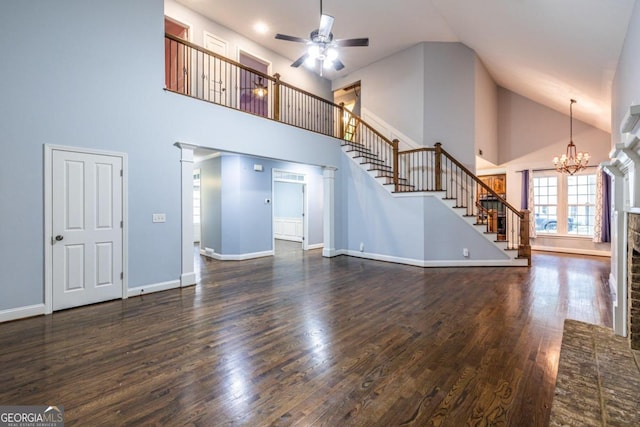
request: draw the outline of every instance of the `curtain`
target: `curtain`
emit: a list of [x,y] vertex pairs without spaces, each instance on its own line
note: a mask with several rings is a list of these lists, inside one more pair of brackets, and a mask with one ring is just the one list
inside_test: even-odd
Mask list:
[[528,210],[529,206],[529,177],[530,171],[528,170],[521,171],[522,175],[521,196],[521,210]]
[[528,184],[528,209],[530,212],[530,238],[535,238],[537,235],[536,231],[535,216],[534,191],[533,178],[533,174],[531,170],[527,170]]
[[599,168],[596,175],[596,195],[595,206],[594,229],[594,234],[593,241],[597,243],[604,242],[610,242],[610,177],[600,168]]

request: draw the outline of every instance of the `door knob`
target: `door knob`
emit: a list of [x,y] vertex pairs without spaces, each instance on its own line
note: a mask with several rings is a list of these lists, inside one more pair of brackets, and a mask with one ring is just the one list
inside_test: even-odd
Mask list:
[[57,235],[55,238],[56,241],[61,241],[63,240],[63,236],[61,235]]

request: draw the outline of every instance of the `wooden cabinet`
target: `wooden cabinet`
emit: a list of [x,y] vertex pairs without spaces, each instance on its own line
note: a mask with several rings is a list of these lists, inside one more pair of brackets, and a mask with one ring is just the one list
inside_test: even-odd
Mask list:
[[[495,174],[497,175],[492,175],[478,176],[479,179],[488,186],[495,192],[499,195],[504,198],[506,197],[506,174]],[[479,186],[478,189],[479,195],[478,200],[482,194],[486,195],[487,192]]]
[[[504,207],[495,196],[483,187],[478,185],[477,195],[478,205],[478,223],[488,223],[488,228],[490,232],[496,232],[498,240],[506,240],[506,212]],[[506,174],[497,174],[493,175],[478,176],[478,178],[502,198],[506,200]]]

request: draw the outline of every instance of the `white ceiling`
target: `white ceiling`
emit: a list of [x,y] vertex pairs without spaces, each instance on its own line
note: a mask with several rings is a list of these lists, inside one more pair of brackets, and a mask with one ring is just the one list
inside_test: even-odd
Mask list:
[[[574,107],[574,117],[610,132],[611,85],[635,0],[407,0],[393,1],[371,0],[323,0],[323,11],[335,17],[333,32],[336,38],[370,37],[370,47],[341,48],[341,60],[347,65],[342,72],[325,75],[331,79],[342,76],[422,41],[436,41],[461,42],[475,50],[498,85],[566,114],[572,97],[579,102]],[[276,32],[306,38],[319,25],[320,0],[177,0],[182,4],[294,61],[303,53],[304,45],[273,39]],[[260,35],[252,28],[256,22],[264,22],[270,29],[266,34]]]

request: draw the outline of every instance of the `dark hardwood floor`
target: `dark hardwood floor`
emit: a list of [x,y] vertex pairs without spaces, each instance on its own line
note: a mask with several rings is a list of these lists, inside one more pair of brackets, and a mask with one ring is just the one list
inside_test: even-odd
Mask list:
[[563,324],[565,317],[610,326],[610,298],[604,285],[609,273],[609,259],[534,252],[532,268],[420,268],[346,257],[323,259],[319,250],[304,253],[296,248],[278,245],[276,257],[224,263],[202,258],[197,263],[200,281],[197,286],[95,305],[0,325],[0,405],[64,405],[67,425],[80,425],[321,426],[542,426],[548,423],[557,371]]

